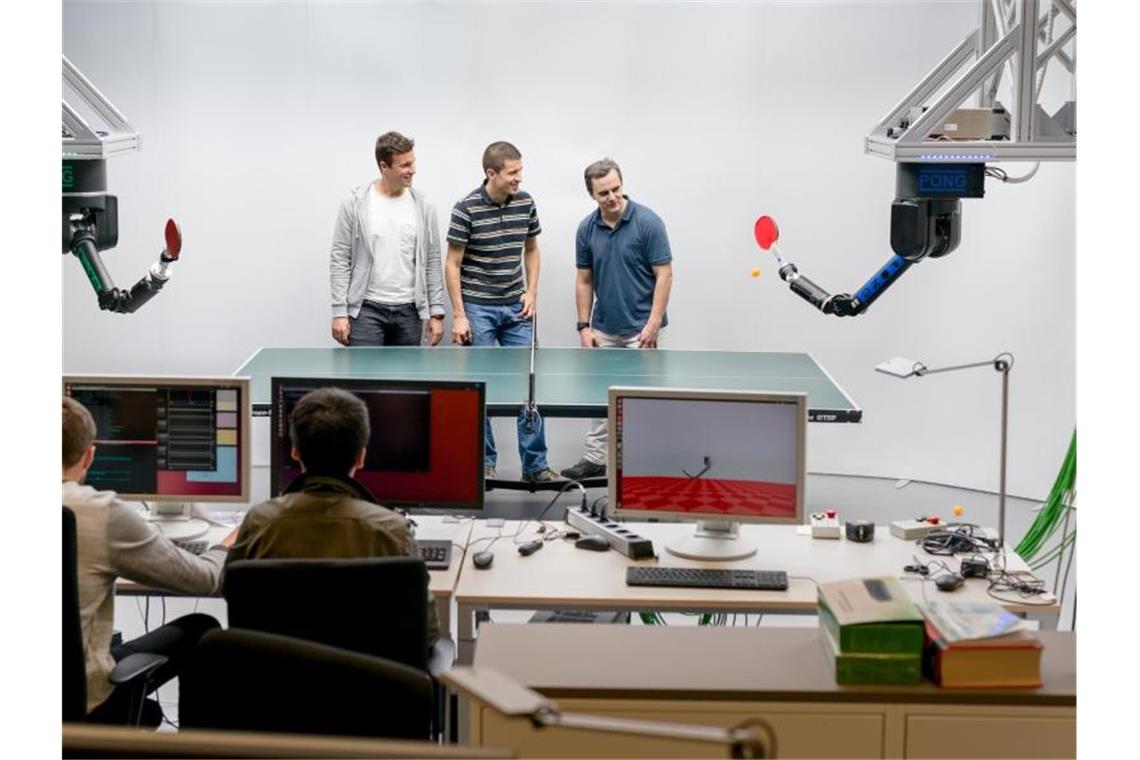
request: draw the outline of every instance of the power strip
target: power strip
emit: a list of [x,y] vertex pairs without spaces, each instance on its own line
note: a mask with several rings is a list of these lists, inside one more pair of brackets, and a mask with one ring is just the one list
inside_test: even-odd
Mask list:
[[651,558],[655,556],[652,541],[638,535],[621,524],[591,515],[589,511],[579,507],[567,509],[565,519],[568,524],[586,535],[600,535],[606,538],[612,548],[633,559]]

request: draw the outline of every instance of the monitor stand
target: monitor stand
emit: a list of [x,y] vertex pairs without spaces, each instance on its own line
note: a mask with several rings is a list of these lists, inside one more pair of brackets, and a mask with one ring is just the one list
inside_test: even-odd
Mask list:
[[757,545],[741,538],[739,533],[740,523],[728,521],[702,521],[696,525],[695,533],[671,541],[666,544],[667,551],[677,556],[690,559],[720,561],[743,559],[751,556],[757,552]]
[[151,510],[147,519],[153,525],[165,536],[172,541],[184,541],[198,538],[206,534],[209,529],[209,524],[204,520],[192,517],[193,504],[188,502],[158,502],[151,504]]

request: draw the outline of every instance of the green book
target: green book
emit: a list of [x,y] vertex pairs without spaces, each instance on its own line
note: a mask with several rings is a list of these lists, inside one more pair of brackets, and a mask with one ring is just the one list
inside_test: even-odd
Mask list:
[[899,685],[914,685],[922,682],[922,654],[848,653],[840,651],[835,640],[826,627],[821,626],[820,633],[824,648],[829,661],[834,667],[836,682],[841,685],[865,685],[876,684]]
[[924,644],[923,615],[894,577],[849,580],[819,584],[819,617],[821,630],[826,630],[835,641],[837,651],[844,654],[896,654],[921,655]]

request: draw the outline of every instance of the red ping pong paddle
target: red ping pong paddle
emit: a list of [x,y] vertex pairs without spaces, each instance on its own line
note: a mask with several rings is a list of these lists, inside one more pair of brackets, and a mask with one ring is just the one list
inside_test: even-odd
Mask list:
[[179,227],[174,219],[168,219],[164,231],[166,247],[165,252],[167,257],[172,260],[178,260],[182,244],[182,239]]
[[776,223],[770,216],[762,215],[756,221],[754,227],[754,236],[756,241],[761,248],[766,251],[778,240],[779,232]]

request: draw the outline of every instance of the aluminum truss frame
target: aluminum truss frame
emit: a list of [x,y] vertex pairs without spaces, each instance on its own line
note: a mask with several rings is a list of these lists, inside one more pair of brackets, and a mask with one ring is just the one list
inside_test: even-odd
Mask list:
[[[942,162],[965,163],[1012,161],[1070,161],[1076,159],[1075,100],[1050,117],[1038,103],[1045,70],[1053,58],[1075,77],[1076,0],[1044,0],[1048,10],[1042,16],[1040,0],[979,0],[979,24],[865,136],[865,153],[901,162]],[[1014,88],[1011,140],[930,140],[929,133],[942,125],[953,111],[975,96],[980,107],[994,107],[1003,73],[1009,76]],[[1055,21],[1063,16],[1068,26],[1054,38]],[[925,105],[927,110],[908,124],[910,116]],[[927,101],[945,87],[944,92],[931,102]],[[1072,52],[1063,50],[1071,42]]]
[[[62,152],[64,158],[77,159],[104,159],[114,156],[141,150],[140,134],[114,105],[64,56],[62,60],[62,77],[64,98],[62,102]],[[103,123],[92,126],[67,100],[68,88],[79,97]]]

